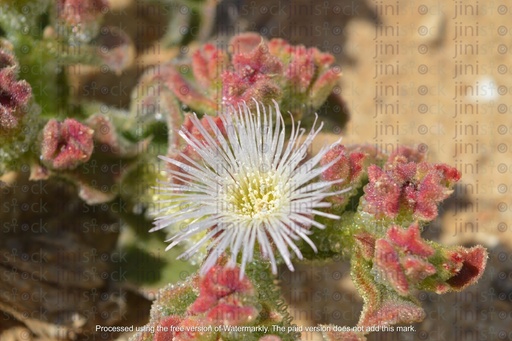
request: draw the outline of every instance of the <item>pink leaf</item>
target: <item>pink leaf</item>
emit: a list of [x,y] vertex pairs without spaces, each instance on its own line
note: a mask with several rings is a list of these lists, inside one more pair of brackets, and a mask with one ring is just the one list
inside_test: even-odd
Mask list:
[[43,160],[48,162],[53,168],[63,170],[76,168],[80,164],[87,162],[91,156],[94,147],[93,140],[93,129],[73,119],[66,118],[62,123],[58,122],[54,119],[50,120],[43,129],[42,156]]
[[485,269],[488,256],[486,249],[479,245],[469,249],[462,247],[458,248],[459,255],[462,257],[462,267],[458,273],[447,281],[453,290],[460,291],[476,282],[482,275]]
[[390,241],[394,244],[402,249],[406,252],[416,255],[424,257],[428,257],[434,254],[435,250],[422,239],[420,235],[420,230],[418,224],[414,223],[406,229],[401,228],[400,226],[395,225],[388,229],[387,235]]
[[154,337],[154,341],[173,341],[176,333],[171,327],[176,327],[182,322],[183,318],[179,316],[172,315],[167,317],[166,317],[160,321],[158,325],[161,328],[156,328]]
[[382,239],[376,240],[374,266],[378,274],[380,281],[388,284],[401,295],[405,296],[409,294],[409,285],[403,269],[399,261],[399,255],[387,240]]

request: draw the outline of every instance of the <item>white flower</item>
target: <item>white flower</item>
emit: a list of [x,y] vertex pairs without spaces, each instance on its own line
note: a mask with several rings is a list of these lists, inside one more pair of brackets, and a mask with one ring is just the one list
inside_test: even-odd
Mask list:
[[243,275],[246,264],[252,260],[256,248],[264,258],[270,260],[273,273],[277,273],[277,264],[274,249],[278,250],[289,269],[293,271],[290,249],[302,260],[302,255],[295,242],[301,238],[317,251],[313,242],[309,239],[310,227],[325,228],[313,219],[314,215],[335,219],[340,217],[317,210],[331,206],[322,199],[333,194],[330,189],[333,182],[312,181],[337,160],[322,167],[315,167],[327,151],[326,147],[315,156],[305,161],[307,151],[322,125],[315,130],[316,119],[313,128],[302,143],[298,143],[304,134],[304,129],[294,125],[286,144],[284,122],[276,101],[274,110],[256,104],[256,113],[252,114],[246,103],[219,115],[225,131],[224,135],[211,118],[204,116],[213,132],[209,134],[195,114],[190,120],[202,137],[195,136],[184,129],[179,134],[202,159],[198,162],[181,152],[179,160],[161,156],[159,158],[174,165],[178,170],[169,173],[181,183],[165,183],[159,189],[169,194],[169,199],[159,203],[170,204],[159,212],[168,214],[157,218],[152,232],[178,223],[189,225],[167,240],[172,242],[167,249],[198,234],[205,235],[179,257],[188,258],[208,242],[208,255],[200,271],[204,275],[227,249],[231,255],[230,264],[237,264],[237,256],[241,254],[241,275]]

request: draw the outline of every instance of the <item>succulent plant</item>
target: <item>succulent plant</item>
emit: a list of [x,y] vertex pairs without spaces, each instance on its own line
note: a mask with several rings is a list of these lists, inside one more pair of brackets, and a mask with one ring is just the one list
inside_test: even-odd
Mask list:
[[[169,44],[184,44],[188,53],[142,72],[128,102],[117,107],[73,97],[71,71],[87,65],[90,69],[113,77],[121,74],[132,64],[136,50],[130,36],[117,27],[102,25],[110,3],[104,0],[0,1],[0,171],[2,191],[13,206],[0,212],[7,220],[6,229],[14,228],[18,218],[28,227],[51,221],[52,235],[10,233],[0,246],[11,252],[28,241],[59,245],[67,252],[73,253],[67,239],[95,250],[100,244],[106,256],[116,244],[120,230],[110,233],[115,220],[132,229],[143,244],[154,218],[154,230],[165,230],[169,236],[170,248],[188,245],[181,258],[194,259],[201,268],[180,282],[161,289],[150,313],[150,322],[133,336],[132,340],[256,340],[263,341],[296,340],[301,337],[289,314],[277,281],[280,263],[293,272],[295,262],[344,258],[350,262],[352,279],[364,302],[359,322],[352,330],[341,330],[331,325],[321,325],[324,340],[360,340],[378,327],[421,321],[426,316],[414,294],[418,289],[440,294],[463,290],[483,276],[488,252],[481,246],[446,246],[424,238],[421,231],[439,215],[439,206],[449,197],[462,174],[450,165],[428,162],[425,154],[412,147],[402,146],[389,155],[370,145],[344,145],[337,143],[313,154],[310,149],[323,126],[317,112],[331,95],[342,102],[335,89],[341,73],[333,56],[314,47],[292,45],[282,38],[267,39],[254,32],[233,35],[227,45],[203,42],[186,45],[191,36],[178,41],[169,32],[163,39]],[[51,328],[54,337],[73,338],[80,334],[91,336],[94,321],[115,321],[81,314],[75,306],[71,317],[60,311],[44,323],[67,327],[64,337]],[[20,217],[18,198],[26,205],[38,197],[23,192],[30,182],[52,185],[54,196],[43,196],[56,211],[60,199],[70,212],[36,212]],[[193,1],[184,19],[209,21],[200,8],[214,9],[213,2]],[[47,286],[47,282],[24,279],[2,282],[0,297],[9,297],[7,287]],[[108,281],[97,277],[87,290],[106,292],[108,303],[117,300]],[[103,240],[107,233],[81,234],[87,225],[105,220],[109,243]],[[14,303],[7,314],[21,317],[25,308]],[[136,308],[120,298],[116,303],[125,312]],[[39,333],[32,318],[26,323],[35,335]],[[18,268],[19,259],[8,259],[11,268]],[[164,0],[162,9],[174,3]],[[16,190],[19,178],[21,186],[21,194]],[[75,281],[71,288],[85,284]],[[58,262],[57,270],[67,266]],[[108,276],[109,264],[103,265]]]

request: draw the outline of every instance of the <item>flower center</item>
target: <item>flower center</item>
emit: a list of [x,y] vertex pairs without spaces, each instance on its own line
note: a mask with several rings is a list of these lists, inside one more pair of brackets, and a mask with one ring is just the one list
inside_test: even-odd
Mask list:
[[242,174],[237,178],[238,182],[233,182],[227,186],[227,195],[230,209],[237,215],[249,218],[264,218],[269,216],[275,212],[280,206],[282,194],[277,176],[269,172],[264,173],[257,171],[255,172],[249,172]]

